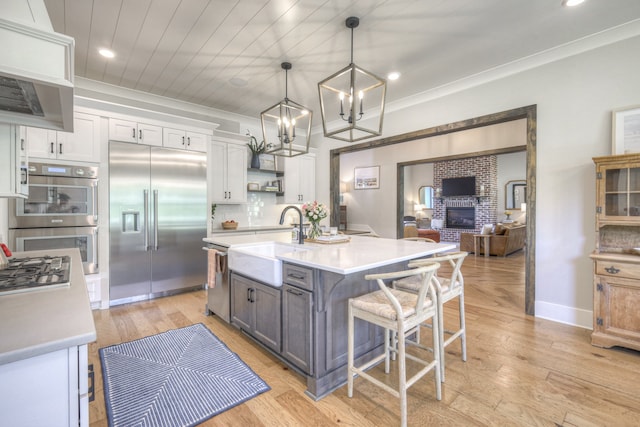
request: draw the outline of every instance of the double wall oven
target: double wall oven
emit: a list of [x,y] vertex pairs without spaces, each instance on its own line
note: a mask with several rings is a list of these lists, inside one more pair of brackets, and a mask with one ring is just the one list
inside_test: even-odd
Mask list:
[[85,274],[98,273],[98,204],[97,199],[98,167],[39,163],[29,163],[29,194],[27,199],[9,199],[9,240],[14,250],[19,251],[78,248],[81,255]]

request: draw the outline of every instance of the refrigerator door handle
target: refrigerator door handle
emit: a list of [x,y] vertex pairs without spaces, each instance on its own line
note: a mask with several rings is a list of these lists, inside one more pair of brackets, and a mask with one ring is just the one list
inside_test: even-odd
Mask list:
[[154,190],[153,193],[154,200],[153,201],[154,205],[153,209],[154,209],[154,250],[157,251],[158,249],[158,190]]
[[144,228],[143,232],[144,236],[144,250],[147,251],[149,250],[149,242],[148,238],[149,234],[148,226],[149,218],[148,211],[149,203],[149,199],[148,190],[143,190],[144,204],[143,208],[144,210],[143,214],[144,222]]

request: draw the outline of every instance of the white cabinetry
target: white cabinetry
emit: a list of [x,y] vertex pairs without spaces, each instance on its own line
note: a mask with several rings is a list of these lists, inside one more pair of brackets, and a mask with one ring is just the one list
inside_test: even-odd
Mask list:
[[237,204],[247,202],[247,195],[246,191],[247,183],[247,151],[246,146],[229,143],[213,141],[211,147],[208,158],[209,168],[209,180],[210,198],[212,203],[229,204]]
[[206,152],[208,139],[208,135],[194,132],[170,128],[163,128],[164,147],[171,148],[186,149],[191,151]]
[[6,125],[2,124],[0,127],[0,197],[21,197],[26,198],[28,195],[28,175],[27,171],[28,163],[26,144],[20,134],[19,127],[11,125]]
[[87,344],[63,349],[10,363],[0,365],[0,426],[48,426],[52,427],[89,426],[88,363]]
[[100,132],[100,117],[84,113],[74,112],[74,133],[55,131],[38,128],[24,128],[24,136],[29,148],[29,156],[32,158],[66,160],[89,162],[99,162]]
[[315,197],[315,156],[311,154],[298,156],[284,159],[284,197],[285,203],[299,204],[308,201],[312,201]]
[[109,139],[111,140],[124,142],[137,143],[153,146],[162,146],[163,128],[160,126],[132,121],[112,118],[109,121]]

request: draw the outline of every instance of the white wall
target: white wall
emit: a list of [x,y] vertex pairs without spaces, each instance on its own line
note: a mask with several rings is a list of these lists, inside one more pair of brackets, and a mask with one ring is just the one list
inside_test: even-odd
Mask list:
[[[397,223],[402,219],[396,218],[397,170],[397,163],[416,160],[438,158],[452,155],[517,146],[524,146],[526,142],[526,119],[514,121],[406,142],[375,149],[371,149],[343,154],[340,160],[340,181],[352,182],[354,167],[380,166],[380,189],[352,190],[345,198],[347,205],[352,205],[348,209],[349,223],[368,224],[380,237],[397,238]],[[413,214],[413,201],[405,200],[405,213]],[[407,209],[406,204],[412,204]]]
[[[389,136],[533,104],[537,105],[537,193],[536,276],[536,315],[558,321],[590,328],[592,324],[592,266],[588,255],[595,247],[594,209],[595,201],[595,181],[592,157],[611,154],[611,110],[639,103],[640,85],[637,75],[640,64],[640,37],[637,36],[509,76],[386,114],[384,136]],[[338,144],[324,140],[315,142],[322,152],[318,155],[317,180],[317,198],[328,200],[329,188],[328,150]],[[396,203],[389,203],[394,193],[387,194],[388,186],[383,182],[383,191],[369,191],[373,199],[365,203],[379,216],[392,222]],[[372,153],[361,161],[370,164],[380,160]],[[376,200],[377,193],[383,196]]]
[[[503,154],[497,157],[498,178],[497,187],[497,216],[498,220],[504,218],[504,212],[506,209],[506,186],[507,182],[515,180],[526,180],[526,151],[513,153]],[[524,217],[524,213],[519,211],[520,207],[519,205],[514,209],[510,209],[513,213],[510,219],[519,220]]]
[[[419,188],[423,186],[433,186],[434,168],[433,163],[424,163],[404,168],[404,211],[406,215],[416,215],[414,209],[414,205],[419,203]],[[432,217],[431,213],[432,209],[424,212],[423,217]]]

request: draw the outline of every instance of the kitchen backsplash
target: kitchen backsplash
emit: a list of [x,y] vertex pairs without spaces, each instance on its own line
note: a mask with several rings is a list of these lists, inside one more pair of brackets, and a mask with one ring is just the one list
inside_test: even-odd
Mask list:
[[[246,227],[267,226],[278,225],[281,212],[288,204],[276,203],[276,194],[248,193],[247,204],[231,205],[217,205],[214,222],[214,230],[221,229],[221,222],[230,220],[234,220],[239,223],[240,228]],[[295,211],[289,210],[284,224],[289,224],[292,222],[298,222],[298,217]]]

